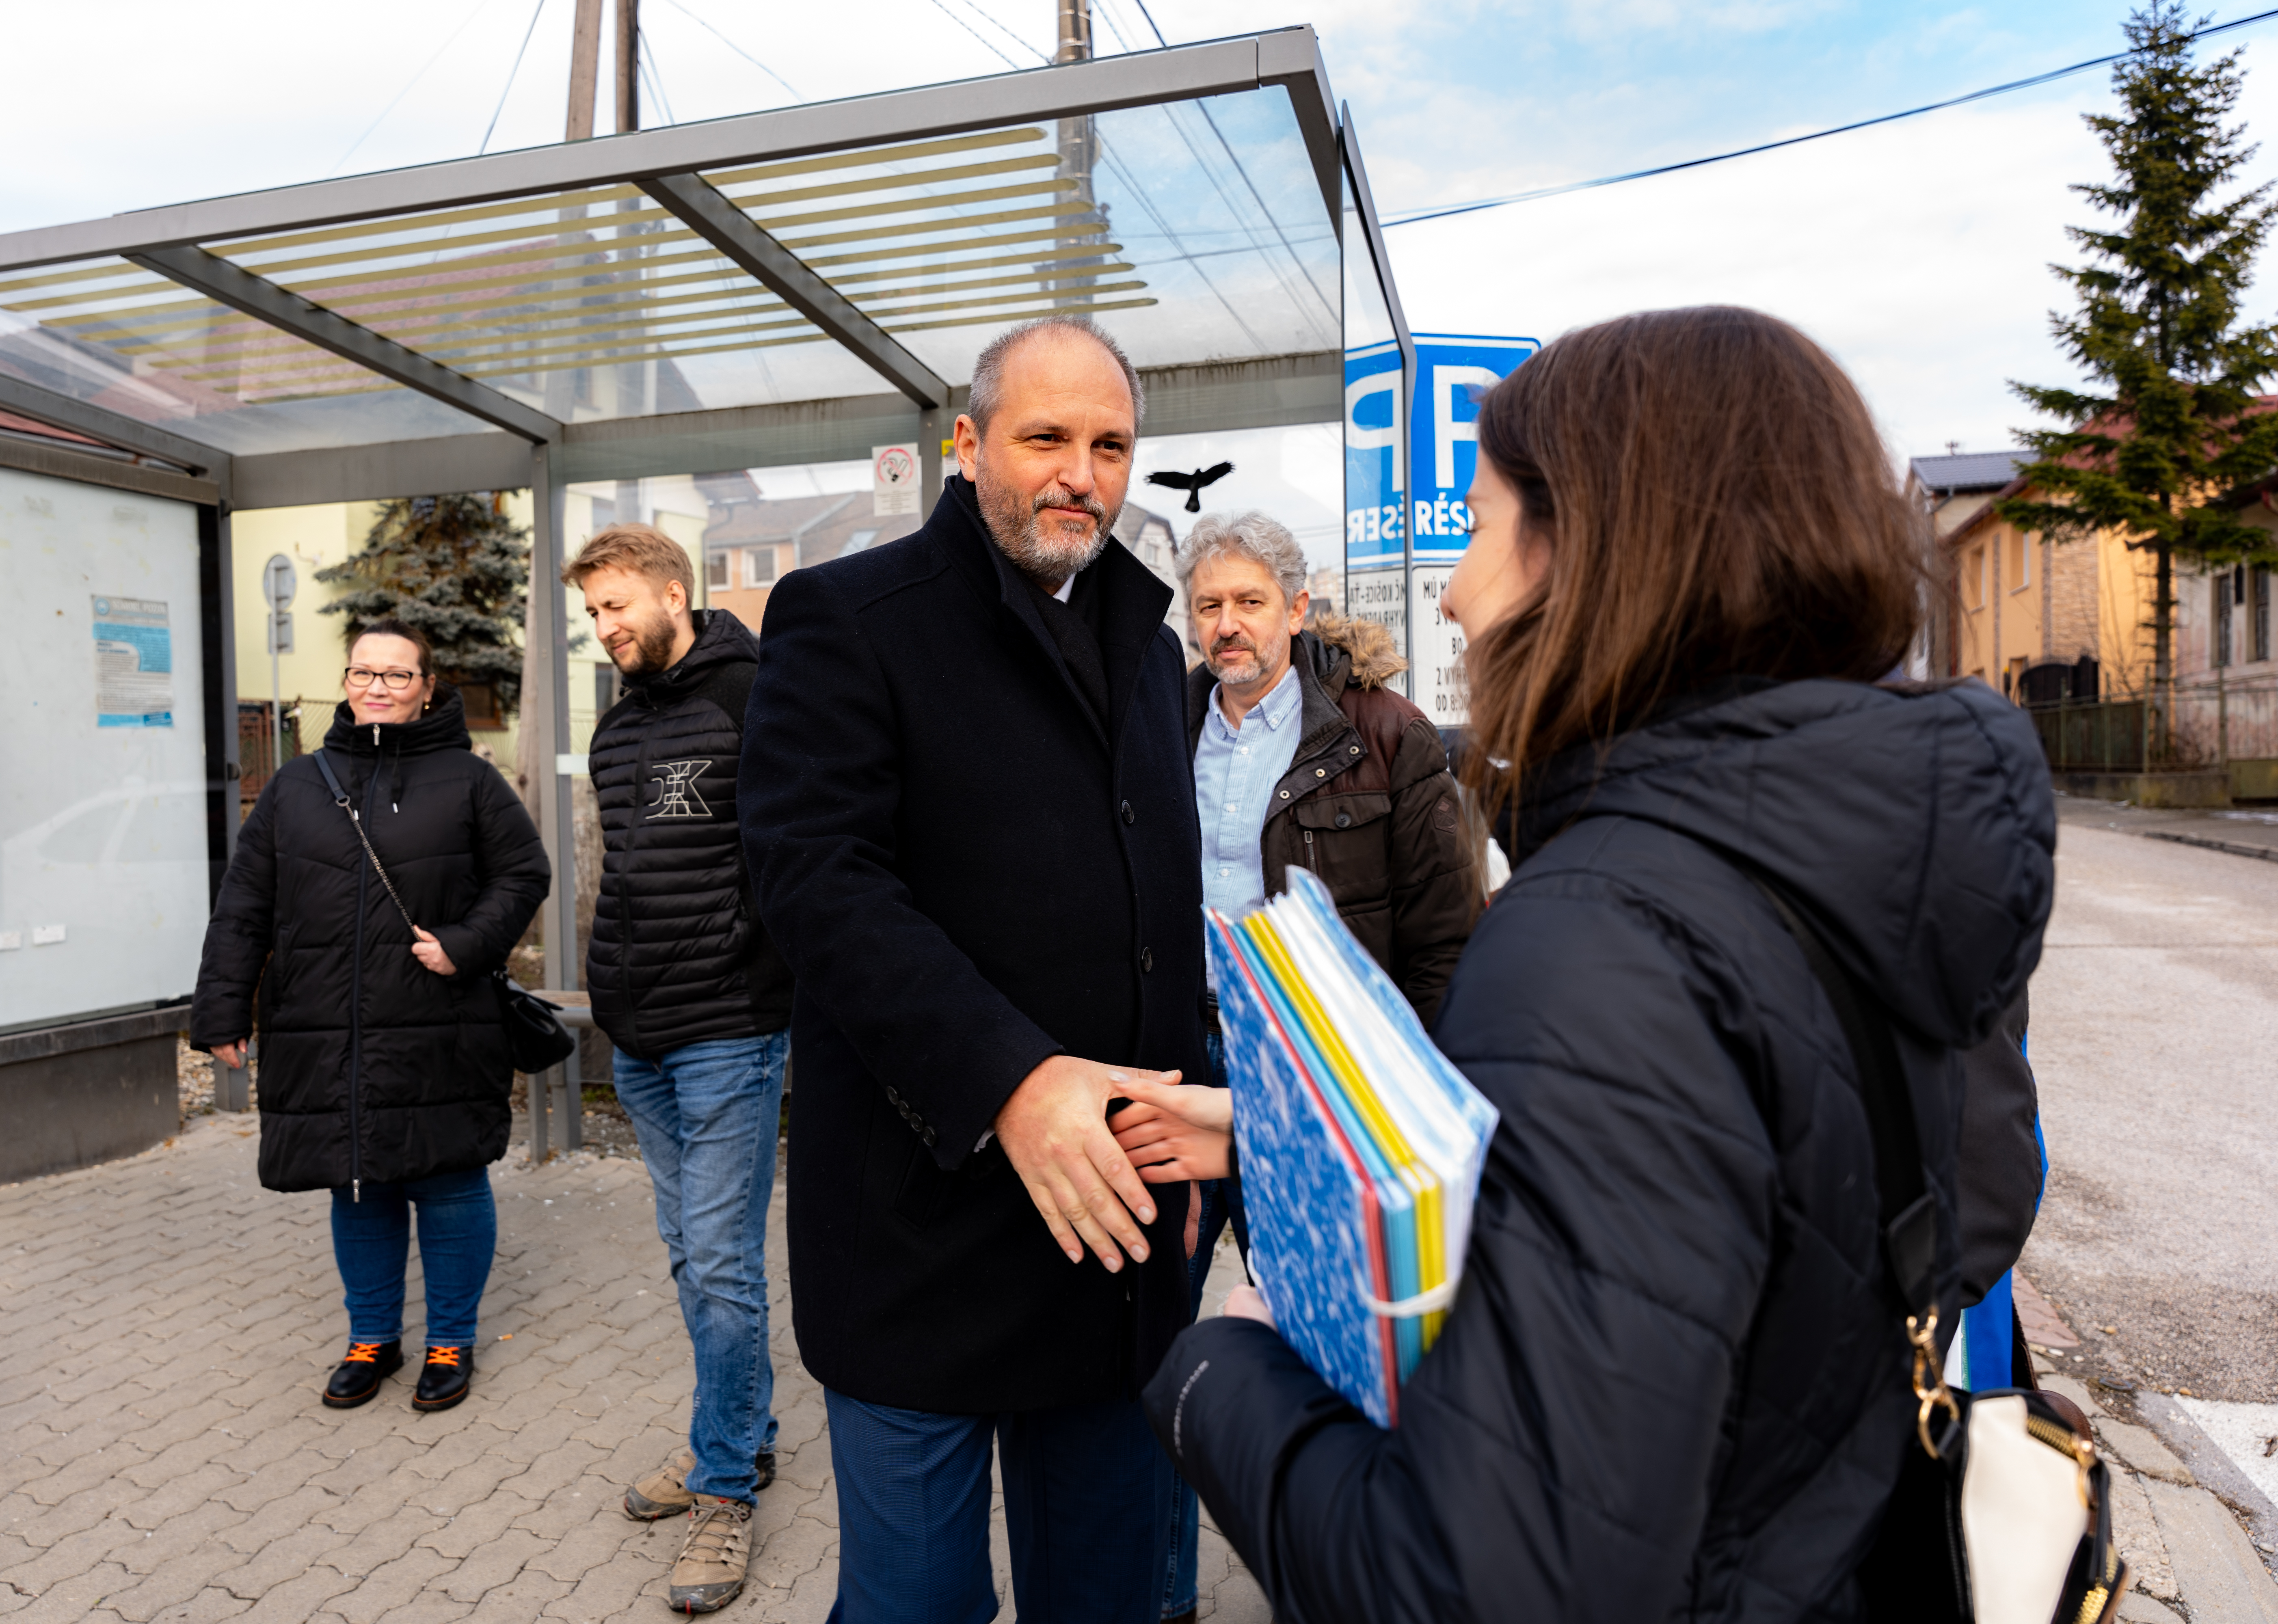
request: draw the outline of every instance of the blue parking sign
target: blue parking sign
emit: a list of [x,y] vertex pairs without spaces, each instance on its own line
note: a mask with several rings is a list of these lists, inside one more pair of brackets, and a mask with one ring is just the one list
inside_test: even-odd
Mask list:
[[[1409,483],[1412,492],[1414,558],[1416,565],[1451,565],[1459,560],[1468,542],[1469,515],[1464,501],[1477,469],[1477,407],[1472,391],[1493,387],[1540,347],[1531,338],[1417,333],[1417,397],[1412,409]],[[1349,419],[1352,362],[1347,370]],[[1349,552],[1351,515],[1348,515]]]
[[1345,447],[1346,562],[1349,571],[1401,566],[1404,559],[1403,527],[1406,482],[1401,457],[1403,419],[1403,355],[1395,339],[1347,351],[1345,358],[1344,435]]

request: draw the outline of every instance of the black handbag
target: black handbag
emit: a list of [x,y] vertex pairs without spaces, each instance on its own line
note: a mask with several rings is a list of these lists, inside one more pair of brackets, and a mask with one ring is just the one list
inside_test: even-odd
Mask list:
[[[561,1008],[528,992],[501,969],[491,972],[497,984],[504,1028],[515,1069],[533,1075],[562,1063],[577,1051],[577,1041],[554,1014]],[[362,827],[360,816],[321,748],[312,757],[337,804],[348,815],[369,860],[400,914],[417,936],[418,930]]]
[[2083,1415],[2061,1397],[2024,1388],[1955,1393],[1945,1384],[1936,1343],[1937,1209],[1923,1177],[1917,1125],[1888,1019],[1772,882],[1749,873],[1800,949],[1836,1013],[1851,1051],[1873,1140],[1885,1270],[1907,1331],[1916,1414],[1894,1494],[1859,1576],[1868,1619],[1925,1624],[2102,1624],[2113,1618],[2131,1576],[2113,1542],[2109,1476]]

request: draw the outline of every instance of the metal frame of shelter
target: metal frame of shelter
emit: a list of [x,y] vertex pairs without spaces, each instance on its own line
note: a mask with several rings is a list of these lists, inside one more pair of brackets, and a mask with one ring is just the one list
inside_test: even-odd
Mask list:
[[[139,211],[0,236],[0,409],[103,443],[97,447],[0,437],[0,463],[201,504],[210,847],[216,885],[234,841],[237,739],[229,519],[232,510],[526,487],[534,492],[531,629],[547,681],[524,697],[523,726],[539,730],[538,821],[557,878],[544,919],[549,986],[576,987],[565,593],[557,578],[570,483],[865,458],[878,443],[920,443],[926,492],[940,486],[940,446],[964,400],[956,345],[1053,309],[1095,312],[1135,350],[1146,388],[1148,435],[1344,420],[1347,297],[1357,271],[1375,282],[1377,312],[1408,346],[1365,178],[1310,27]],[[1185,103],[1202,110],[1176,122],[1197,170],[1257,209],[1232,248],[1182,240],[1174,195],[1129,202],[1150,180],[1125,164],[1117,227],[1094,195],[1094,119]],[[778,355],[791,382],[746,405],[656,396],[657,364],[766,367]],[[1157,263],[1217,298],[1166,312],[1106,239],[1143,211],[1177,253]],[[577,378],[600,370],[652,392],[615,416],[581,408]],[[1241,134],[1245,107],[1280,128],[1280,192]],[[1253,252],[1263,294],[1231,299],[1204,260]],[[935,210],[925,226],[885,224],[898,187]],[[856,266],[865,251],[924,260],[923,271]],[[895,232],[932,233],[918,248],[863,248]],[[872,393],[847,389],[845,357],[867,370]],[[550,248],[531,248],[533,215],[553,222]],[[1311,323],[1270,324],[1280,297]]]

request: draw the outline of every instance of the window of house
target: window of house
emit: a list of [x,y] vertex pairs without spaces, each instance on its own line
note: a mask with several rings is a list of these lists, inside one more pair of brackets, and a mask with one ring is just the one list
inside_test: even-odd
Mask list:
[[730,554],[723,550],[709,553],[707,560],[707,580],[710,590],[725,590],[730,587]]
[[2218,668],[2233,663],[2233,622],[2234,575],[2227,569],[2213,582],[2211,665]]
[[2249,621],[2251,658],[2257,663],[2271,660],[2271,584],[2269,569],[2257,567],[2251,571]]
[[744,553],[746,586],[755,587],[770,584],[776,580],[777,572],[777,550],[772,546],[746,549]]
[[1964,562],[1962,585],[1966,606],[1973,610],[1984,607],[1986,600],[1987,584],[1985,576],[1987,566],[1987,549],[1981,545],[1972,549]]
[[2011,591],[2022,591],[2030,584],[2030,550],[2027,537],[2022,531],[2010,531],[2007,537],[2007,556],[2004,561],[2004,583]]

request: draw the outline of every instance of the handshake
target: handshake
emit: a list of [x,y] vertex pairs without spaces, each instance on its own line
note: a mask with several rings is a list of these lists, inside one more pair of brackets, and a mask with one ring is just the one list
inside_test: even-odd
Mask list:
[[[1022,1080],[998,1113],[994,1131],[1052,1234],[1072,1262],[1080,1262],[1087,1246],[1112,1273],[1121,1269],[1125,1254],[1143,1262],[1149,1249],[1139,1225],[1154,1222],[1157,1210],[1146,1186],[1226,1177],[1232,1164],[1231,1095],[1223,1088],[1181,1084],[1180,1071],[1155,1072],[1105,1065],[1061,1054],[1044,1062]],[[1110,1117],[1106,1106],[1116,1098],[1128,1102]]]

